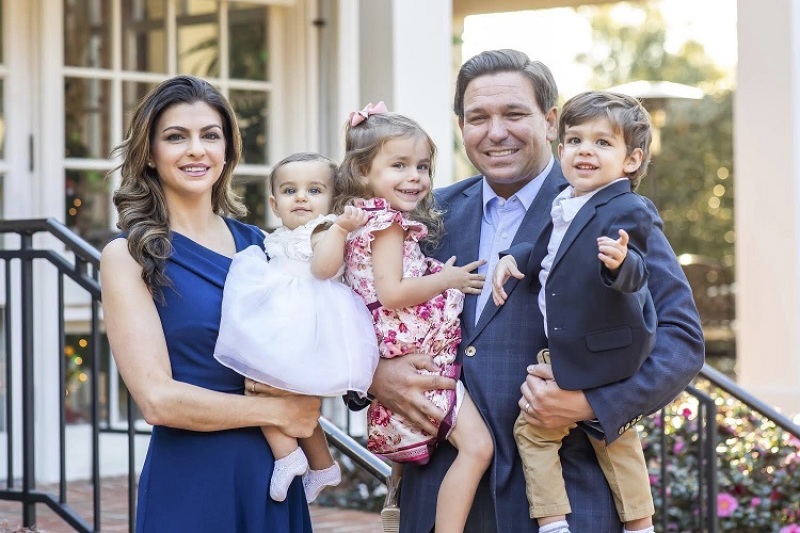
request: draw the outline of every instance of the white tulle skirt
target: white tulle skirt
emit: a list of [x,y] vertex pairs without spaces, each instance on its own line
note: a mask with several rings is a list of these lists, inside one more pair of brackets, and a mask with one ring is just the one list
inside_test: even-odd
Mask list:
[[235,255],[225,283],[220,328],[214,356],[222,364],[251,379],[285,390],[316,396],[335,396],[350,391],[366,394],[379,359],[376,337],[370,313],[358,295],[339,280],[319,280],[311,275],[309,263],[281,257],[267,262],[264,252],[258,246],[252,246]]

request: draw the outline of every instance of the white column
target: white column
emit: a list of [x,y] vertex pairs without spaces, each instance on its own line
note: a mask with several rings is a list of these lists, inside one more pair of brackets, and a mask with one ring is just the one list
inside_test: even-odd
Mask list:
[[412,117],[420,123],[432,137],[437,146],[437,160],[434,186],[443,186],[452,182],[453,148],[452,108],[454,85],[451,68],[452,32],[452,2],[448,0],[393,0],[393,48],[394,56],[393,67],[396,110]]
[[450,0],[371,0],[360,4],[360,95],[362,100],[354,109],[371,101],[385,100],[390,110],[405,114],[417,120],[432,137],[438,148],[435,186],[447,185],[452,181],[453,138],[452,115],[453,82],[451,71],[452,8]]
[[800,412],[800,256],[800,108],[800,4],[785,0],[738,0],[738,66],[735,108],[735,196],[737,303],[737,372],[739,381],[747,390],[789,414]]
[[332,141],[331,155],[337,161],[341,161],[344,154],[343,128],[348,114],[358,108],[361,104],[360,81],[361,74],[360,63],[360,21],[359,0],[339,0],[337,8],[336,35],[337,48],[336,53],[336,65],[332,68],[337,74],[336,80],[337,86],[335,98],[331,100],[333,107],[328,133]]
[[[34,92],[38,97],[34,120],[37,126],[34,145],[33,204],[29,216],[33,218],[55,218],[63,222],[65,213],[64,172],[64,79],[62,74],[63,56],[63,19],[62,2],[55,0],[41,0],[30,4],[39,6],[33,10],[34,36],[41,36],[35,43],[34,64],[38,65],[34,77]],[[58,362],[65,355],[58,352],[58,317],[53,303],[58,291],[54,269],[51,265],[39,262],[34,269],[34,346],[36,437],[36,472],[38,482],[51,482],[58,479],[59,465],[57,430],[59,423],[58,403],[64,393],[64,385],[59,383]],[[48,235],[40,234],[36,241],[37,246],[63,250],[63,244]],[[91,450],[91,441],[83,441],[86,450]]]

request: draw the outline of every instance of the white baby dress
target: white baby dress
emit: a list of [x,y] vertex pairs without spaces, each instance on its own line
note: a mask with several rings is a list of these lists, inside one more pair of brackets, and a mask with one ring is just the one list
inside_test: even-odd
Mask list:
[[321,280],[311,274],[311,235],[317,226],[334,222],[335,215],[321,216],[294,230],[281,226],[265,238],[266,255],[257,245],[250,246],[234,256],[224,287],[221,322],[214,356],[220,363],[253,380],[296,393],[320,396],[335,396],[351,391],[366,394],[379,359],[376,337],[370,314],[361,298],[340,280],[343,267],[333,279]]

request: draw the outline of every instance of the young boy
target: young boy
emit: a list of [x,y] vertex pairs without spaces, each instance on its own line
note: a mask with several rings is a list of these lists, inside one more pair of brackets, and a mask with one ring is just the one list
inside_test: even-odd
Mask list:
[[[536,355],[539,363],[551,364],[556,383],[564,390],[584,390],[625,379],[634,374],[652,348],[657,320],[648,287],[645,265],[647,241],[656,219],[639,196],[634,193],[650,160],[651,124],[647,111],[632,97],[606,92],[587,92],[571,98],[564,106],[559,124],[559,154],[564,174],[570,185],[555,198],[551,212],[553,229],[548,242],[516,245],[499,261],[493,277],[493,299],[499,307],[508,298],[503,286],[510,277],[524,278],[523,272],[538,273],[540,308],[549,344]],[[547,430],[528,424],[522,412],[515,425],[514,434],[523,464],[531,517],[538,520],[540,533],[570,533],[566,515],[572,512],[564,485],[558,453],[562,440],[574,426]],[[613,494],[617,510],[627,532],[652,532],[653,503],[646,464],[634,423],[609,446],[594,438],[590,439]]]

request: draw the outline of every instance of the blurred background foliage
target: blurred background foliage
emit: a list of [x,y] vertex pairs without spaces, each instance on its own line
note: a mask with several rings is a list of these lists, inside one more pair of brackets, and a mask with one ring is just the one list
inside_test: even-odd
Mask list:
[[656,3],[629,4],[632,14],[629,22],[621,23],[610,14],[614,6],[586,7],[580,8],[591,20],[594,47],[591,52],[576,57],[576,62],[588,65],[593,71],[592,89],[603,89],[638,80],[665,80],[701,88],[705,95],[699,100],[671,98],[646,98],[642,100],[660,129],[661,145],[638,192],[652,199],[658,208],[664,221],[666,234],[677,254],[699,254],[719,260],[733,271],[735,238],[733,215],[734,183],[733,152],[733,93],[729,76],[715,65],[699,42],[688,40],[674,53],[667,52],[666,44],[666,24]]

